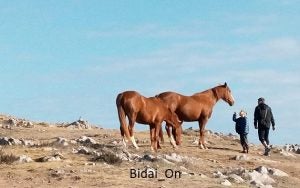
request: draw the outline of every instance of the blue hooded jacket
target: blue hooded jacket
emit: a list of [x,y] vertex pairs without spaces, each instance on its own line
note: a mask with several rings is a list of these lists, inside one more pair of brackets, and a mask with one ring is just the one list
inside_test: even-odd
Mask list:
[[235,129],[238,134],[248,134],[249,132],[249,128],[248,124],[247,117],[242,117],[236,118],[236,114],[233,114],[233,121],[236,122]]

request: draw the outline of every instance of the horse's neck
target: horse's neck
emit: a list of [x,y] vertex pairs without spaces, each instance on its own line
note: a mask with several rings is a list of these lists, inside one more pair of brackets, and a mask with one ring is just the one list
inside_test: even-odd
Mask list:
[[215,88],[213,88],[202,92],[200,92],[195,94],[192,96],[196,96],[200,98],[200,99],[203,98],[209,98],[212,104],[213,107],[218,101],[220,99],[217,92]]

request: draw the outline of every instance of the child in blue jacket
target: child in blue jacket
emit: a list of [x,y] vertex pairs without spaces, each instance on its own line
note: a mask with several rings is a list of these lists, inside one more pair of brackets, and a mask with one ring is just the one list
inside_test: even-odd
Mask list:
[[243,148],[242,154],[243,153],[248,153],[249,149],[247,136],[249,132],[249,128],[246,115],[248,114],[245,111],[241,110],[239,114],[241,116],[238,118],[236,118],[236,112],[234,112],[233,117],[233,121],[236,122],[235,127],[236,132],[240,135],[240,142]]

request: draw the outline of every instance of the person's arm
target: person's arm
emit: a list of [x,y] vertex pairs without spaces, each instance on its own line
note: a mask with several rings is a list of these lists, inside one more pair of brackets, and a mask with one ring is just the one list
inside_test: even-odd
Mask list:
[[235,123],[236,121],[236,112],[234,112],[232,119]]
[[270,111],[271,121],[273,130],[275,130],[275,122],[272,112],[271,108],[269,109]]
[[248,118],[246,117],[245,116],[246,123],[245,127],[246,125],[245,129],[245,133],[248,134],[249,133],[249,129]]
[[257,128],[257,124],[259,113],[258,115],[259,111],[258,113],[258,107],[256,107],[254,113],[254,126],[256,130]]

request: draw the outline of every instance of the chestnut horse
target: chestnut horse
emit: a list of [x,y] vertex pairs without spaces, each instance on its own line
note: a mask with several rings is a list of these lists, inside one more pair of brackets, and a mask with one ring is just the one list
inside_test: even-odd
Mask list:
[[[138,149],[138,147],[135,141],[133,131],[135,122],[143,124],[149,124],[150,126],[151,149],[156,151],[159,146],[159,141],[158,141],[161,131],[162,122],[164,121],[171,126],[177,130],[175,134],[180,137],[181,133],[176,128],[180,127],[179,120],[176,114],[169,109],[167,107],[161,99],[154,97],[147,98],[141,95],[135,91],[126,91],[119,94],[116,99],[116,103],[119,117],[121,134],[123,138],[123,142],[126,147],[125,138],[130,139],[135,148]],[[129,122],[129,126],[127,126],[126,117],[127,116]],[[175,147],[176,145],[173,140],[173,146]]]
[[[186,96],[173,92],[165,92],[158,95],[156,97],[160,98],[167,104],[169,109],[177,114],[178,117],[182,124],[183,121],[190,122],[194,121],[198,121],[200,130],[199,145],[201,149],[206,148],[204,138],[205,130],[205,126],[211,116],[214,106],[221,98],[231,106],[234,104],[234,99],[231,93],[231,91],[226,82],[224,85],[220,85],[202,92],[196,93],[191,96]],[[169,138],[171,134],[170,126],[167,124],[166,128]],[[175,139],[177,144],[181,142],[180,138],[175,137],[178,136],[173,132]]]

